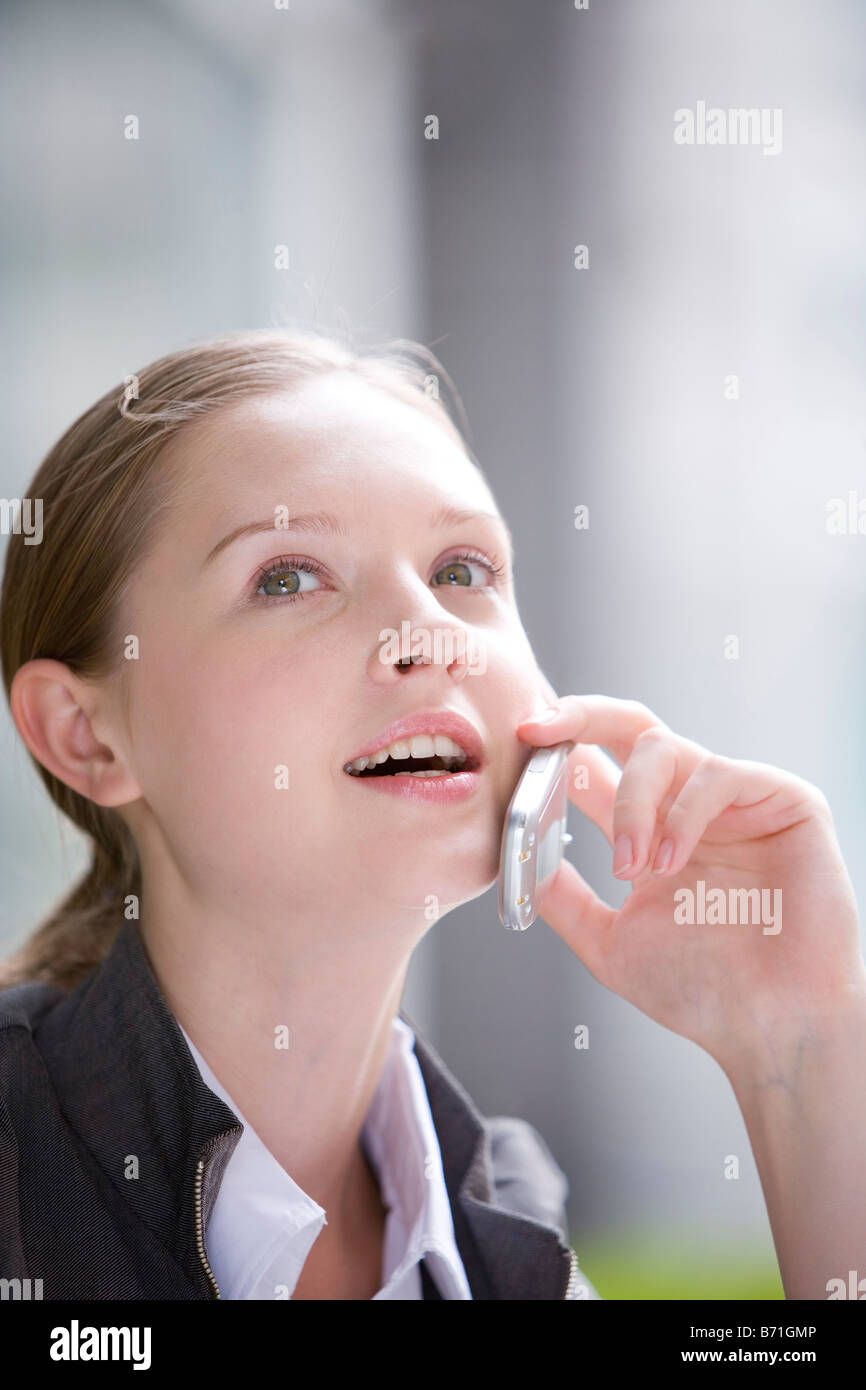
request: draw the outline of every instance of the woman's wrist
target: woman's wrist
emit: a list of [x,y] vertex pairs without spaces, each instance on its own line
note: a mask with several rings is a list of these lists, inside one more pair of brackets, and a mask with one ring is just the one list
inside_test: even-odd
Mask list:
[[752,1025],[734,1030],[725,1047],[716,1057],[739,1099],[781,1090],[792,1092],[820,1074],[824,1066],[834,1066],[847,1057],[852,1073],[866,1067],[866,965],[849,982],[831,996],[789,1009],[784,1015],[757,1017]]
[[818,1007],[740,1047],[724,1066],[744,1118],[766,1203],[787,1299],[827,1299],[835,1288],[848,1287],[851,1269],[866,1275],[866,1200],[862,1185],[862,1165],[866,1147],[866,987],[856,980],[849,989]]

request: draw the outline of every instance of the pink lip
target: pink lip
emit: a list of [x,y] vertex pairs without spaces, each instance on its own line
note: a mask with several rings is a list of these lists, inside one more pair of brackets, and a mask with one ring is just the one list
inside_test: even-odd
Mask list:
[[453,739],[466,751],[470,765],[469,770],[434,779],[425,779],[402,777],[366,778],[361,780],[370,784],[408,784],[416,787],[458,782],[462,779],[474,777],[485,761],[484,751],[480,735],[470,722],[456,712],[446,710],[417,713],[397,720],[345,760],[344,764],[374,753],[393,742],[416,735],[441,733]]
[[402,773],[391,776],[363,778],[349,776],[349,780],[361,787],[370,788],[384,794],[427,803],[448,804],[465,800],[476,792],[481,782],[480,766],[473,770],[444,774],[435,777],[421,778]]

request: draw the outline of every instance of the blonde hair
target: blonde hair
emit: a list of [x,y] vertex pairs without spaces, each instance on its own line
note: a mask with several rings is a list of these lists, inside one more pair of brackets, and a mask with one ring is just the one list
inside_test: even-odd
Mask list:
[[[43,539],[39,545],[25,545],[22,532],[10,534],[0,599],[0,658],[8,700],[16,671],[31,659],[54,658],[84,679],[124,678],[119,596],[154,534],[160,511],[170,504],[170,481],[157,466],[162,450],[189,423],[245,397],[300,389],[310,380],[334,371],[349,372],[429,414],[452,435],[476,467],[462,405],[448,374],[431,351],[413,340],[398,339],[364,350],[303,327],[249,330],[201,341],[151,362],[123,386],[112,387],[76,420],[49,451],[32,480],[27,496],[43,500]],[[128,895],[141,896],[141,873],[135,839],[116,811],[99,806],[58,779],[31,754],[32,760],[54,803],[92,840],[91,866],[72,890],[14,954],[0,962],[0,989],[27,980],[43,980],[69,991],[105,958],[121,926]],[[448,408],[438,396],[441,383],[446,387]]]

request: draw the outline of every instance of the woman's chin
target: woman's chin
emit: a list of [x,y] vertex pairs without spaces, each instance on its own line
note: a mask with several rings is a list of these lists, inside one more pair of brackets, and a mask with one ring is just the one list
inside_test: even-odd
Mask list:
[[335,837],[333,859],[341,880],[357,883],[362,895],[423,908],[431,901],[431,920],[436,914],[436,904],[455,907],[473,900],[488,891],[498,878],[501,835],[499,824],[483,824],[480,816],[475,823],[465,824],[449,833],[443,830],[422,834],[404,821],[385,836],[371,834],[370,821],[356,820],[351,828]]
[[482,896],[496,883],[498,874],[498,863],[492,865],[488,862],[465,867],[462,873],[453,865],[432,865],[427,873],[413,876],[411,882],[406,885],[405,901],[411,902],[421,907],[431,921]]

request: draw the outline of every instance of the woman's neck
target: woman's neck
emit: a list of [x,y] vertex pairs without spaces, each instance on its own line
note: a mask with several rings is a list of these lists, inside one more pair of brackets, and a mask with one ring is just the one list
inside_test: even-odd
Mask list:
[[292,1179],[326,1211],[333,1239],[362,1239],[359,1220],[369,1229],[370,1202],[359,1208],[359,1190],[369,1192],[370,1171],[360,1143],[361,1132],[387,1056],[394,1016],[398,1013],[412,947],[383,933],[378,922],[375,938],[335,936],[320,922],[299,941],[299,931],[278,927],[256,933],[210,918],[200,930],[185,919],[183,930],[165,931],[153,918],[141,924],[141,935],[167,1004],[249,1124]]

